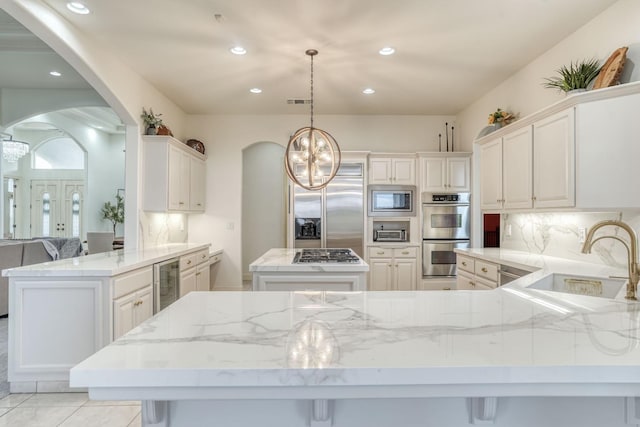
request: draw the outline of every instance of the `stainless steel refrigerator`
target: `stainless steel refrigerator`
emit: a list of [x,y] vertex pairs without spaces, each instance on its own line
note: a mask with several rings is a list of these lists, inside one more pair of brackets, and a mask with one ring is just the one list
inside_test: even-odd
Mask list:
[[351,248],[360,256],[364,258],[363,240],[364,234],[364,163],[342,163],[335,177],[324,189],[316,191],[309,191],[291,183],[293,198],[291,205],[292,209],[294,248]]

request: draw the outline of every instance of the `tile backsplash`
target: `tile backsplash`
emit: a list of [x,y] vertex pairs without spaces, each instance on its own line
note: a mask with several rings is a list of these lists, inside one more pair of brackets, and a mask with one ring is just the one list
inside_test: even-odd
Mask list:
[[[588,229],[597,222],[610,219],[623,221],[630,225],[638,234],[640,230],[640,209],[614,212],[546,213],[510,213],[501,215],[501,248],[511,249],[581,261],[598,263],[626,269],[628,253],[623,244],[613,239],[603,239],[594,245],[591,254],[582,254],[580,238],[582,229]],[[604,227],[599,230],[596,236],[607,235],[613,235],[628,243],[629,239],[627,232],[617,227]]]
[[142,248],[155,246],[168,243],[185,243],[188,239],[187,218],[185,214],[175,214],[159,213],[141,212],[139,227],[139,241]]

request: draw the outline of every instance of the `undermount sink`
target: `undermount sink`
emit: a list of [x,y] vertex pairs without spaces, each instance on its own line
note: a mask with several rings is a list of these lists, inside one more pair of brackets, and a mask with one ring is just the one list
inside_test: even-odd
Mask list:
[[592,296],[613,299],[618,295],[627,283],[627,279],[623,279],[599,277],[578,276],[572,275],[554,273],[529,286],[527,288],[580,295]]

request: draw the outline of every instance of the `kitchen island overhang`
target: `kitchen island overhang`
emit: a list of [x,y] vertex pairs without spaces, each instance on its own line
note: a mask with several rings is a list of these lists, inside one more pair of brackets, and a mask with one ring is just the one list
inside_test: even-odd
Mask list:
[[[242,401],[243,407],[264,410],[259,401],[279,402],[272,407],[283,425],[301,425],[300,405],[307,404],[310,416],[319,425],[328,401],[336,411],[332,425],[374,425],[369,416],[362,416],[362,424],[355,423],[349,408],[367,406],[374,415],[376,407],[398,400],[406,403],[405,416],[420,418],[426,398],[438,398],[453,405],[468,399],[471,418],[497,405],[495,397],[547,399],[544,403],[553,409],[559,397],[585,398],[584,413],[610,411],[605,403],[614,397],[633,405],[640,394],[640,351],[637,338],[639,305],[589,297],[588,309],[576,308],[574,295],[571,314],[562,313],[500,289],[486,292],[296,292],[192,293],[71,370],[71,386],[88,387],[92,399],[143,400],[156,409],[169,407],[167,419],[191,426],[184,409],[206,418],[219,402]],[[313,337],[297,333],[315,324]],[[598,426],[597,416],[592,414],[595,424],[581,422],[575,426]],[[432,421],[449,427],[447,416]],[[517,414],[506,414],[503,421],[512,423]],[[307,358],[292,355],[307,352]],[[554,303],[564,304],[560,296]],[[327,357],[318,357],[323,350]]]
[[253,274],[252,287],[253,291],[300,291],[309,290],[332,291],[367,291],[367,273],[369,269],[369,265],[352,251],[352,255],[358,259],[351,262],[320,262],[298,263],[293,261],[302,249],[282,248],[272,248],[249,265],[249,271]]

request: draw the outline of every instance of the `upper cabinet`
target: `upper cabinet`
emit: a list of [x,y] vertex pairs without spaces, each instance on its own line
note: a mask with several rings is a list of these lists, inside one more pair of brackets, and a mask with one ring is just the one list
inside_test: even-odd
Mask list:
[[637,166],[637,160],[640,156],[640,145],[637,141],[640,130],[640,122],[636,117],[640,107],[640,82],[592,91],[572,96],[476,141],[480,155],[480,189],[481,209],[488,210],[577,208],[575,209],[620,209],[640,206],[640,192],[630,190],[631,186],[640,180],[640,170]]
[[164,212],[204,212],[205,207],[206,157],[192,148],[169,136],[143,136],[144,146],[144,174],[143,209],[147,211]]
[[390,155],[371,154],[369,160],[369,184],[382,184],[405,185],[416,185],[415,162],[415,154],[406,157],[402,157],[397,155],[389,156]]
[[466,192],[470,191],[470,153],[430,153],[420,157],[421,175],[421,191],[432,192]]

